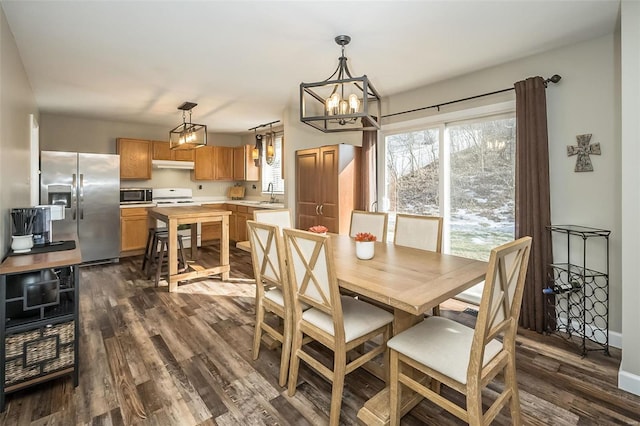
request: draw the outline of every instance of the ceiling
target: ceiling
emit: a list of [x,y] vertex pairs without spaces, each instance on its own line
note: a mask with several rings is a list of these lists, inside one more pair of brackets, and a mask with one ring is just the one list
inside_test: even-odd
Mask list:
[[614,32],[620,0],[578,1],[507,0],[439,1],[168,1],[31,1],[1,0],[40,111],[162,125],[168,129],[181,122],[181,112],[176,108],[186,100],[199,103],[193,110],[193,122],[207,124],[212,132],[237,133],[281,117],[288,103],[298,104],[299,83],[324,80],[333,73],[341,52],[333,37],[344,33],[353,37],[345,52],[353,75],[367,74],[382,97],[530,55]]

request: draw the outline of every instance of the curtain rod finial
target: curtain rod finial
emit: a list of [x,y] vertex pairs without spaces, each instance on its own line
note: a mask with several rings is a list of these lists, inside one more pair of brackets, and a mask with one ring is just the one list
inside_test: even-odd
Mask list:
[[560,81],[562,77],[560,75],[556,74],[554,74],[554,75],[547,79],[546,80],[545,82],[550,82],[554,83],[554,84],[559,82]]

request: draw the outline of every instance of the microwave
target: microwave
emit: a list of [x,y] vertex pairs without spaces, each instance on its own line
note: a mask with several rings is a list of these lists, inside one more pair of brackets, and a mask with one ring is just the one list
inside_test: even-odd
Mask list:
[[120,188],[120,204],[138,204],[151,203],[153,199],[152,194],[152,188]]

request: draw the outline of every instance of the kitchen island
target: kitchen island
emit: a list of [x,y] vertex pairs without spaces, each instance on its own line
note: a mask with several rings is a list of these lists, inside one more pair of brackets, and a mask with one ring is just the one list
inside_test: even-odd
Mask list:
[[[168,274],[169,292],[175,291],[180,281],[220,274],[223,280],[228,280],[230,271],[229,258],[229,217],[232,212],[198,206],[184,206],[182,207],[155,207],[148,210],[149,228],[156,228],[156,219],[166,223],[169,237],[168,252]],[[220,254],[219,265],[214,267],[206,268],[196,263],[189,263],[189,270],[178,274],[177,255],[177,245],[178,226],[187,224],[191,225],[191,260],[195,261],[198,257],[197,236],[197,223],[221,222]]]

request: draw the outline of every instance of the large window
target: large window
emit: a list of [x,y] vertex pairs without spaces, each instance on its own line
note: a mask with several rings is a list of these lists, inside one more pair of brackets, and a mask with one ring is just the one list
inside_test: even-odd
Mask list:
[[466,119],[458,113],[458,120],[425,123],[416,129],[415,122],[410,130],[385,131],[384,137],[385,153],[384,201],[382,209],[390,213],[389,237],[392,241],[396,213],[406,213],[428,215],[439,215],[444,217],[443,252],[487,261],[491,249],[514,238],[515,220],[514,202],[515,138],[515,118],[513,112],[480,116],[474,110],[474,118]]
[[274,144],[275,154],[273,163],[270,166],[266,161],[266,144],[263,144],[263,147],[261,155],[261,172],[262,192],[271,194],[271,190],[269,187],[269,183],[273,184],[273,193],[280,194],[284,194],[284,181],[282,178],[282,135],[280,135],[275,137]]

